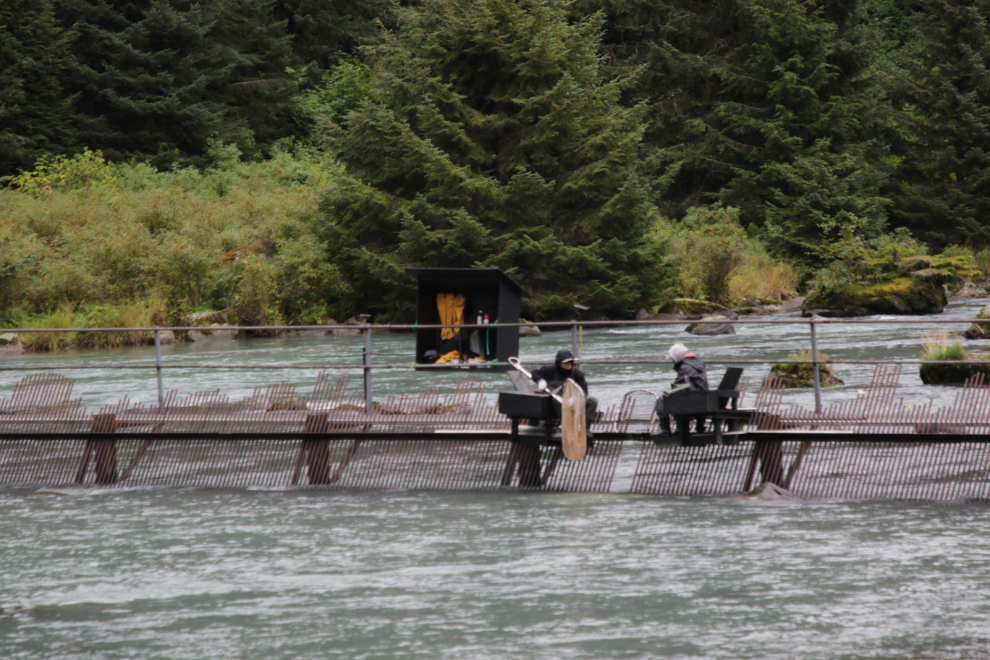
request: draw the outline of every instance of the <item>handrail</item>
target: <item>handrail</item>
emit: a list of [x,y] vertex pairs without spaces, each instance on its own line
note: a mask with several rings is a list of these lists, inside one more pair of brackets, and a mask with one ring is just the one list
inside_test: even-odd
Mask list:
[[[70,364],[14,366],[0,366],[0,371],[90,370],[109,369],[176,369],[278,370],[287,369],[312,370],[352,369],[357,370],[372,369],[410,370],[410,363],[358,364],[235,364],[223,363],[157,364],[153,363],[125,364],[104,363],[96,365],[76,365]],[[932,361],[909,359],[871,360],[839,360],[831,359],[818,361],[818,365],[839,365],[848,364],[881,365],[888,364],[911,365],[977,365],[990,366],[988,360],[954,360]],[[805,365],[812,364],[813,360],[765,360],[705,359],[705,365],[755,365],[770,364]],[[574,361],[579,364],[602,365],[670,365],[670,360],[609,360],[582,359]],[[417,369],[432,369],[447,371],[453,368],[483,372],[489,367],[485,364],[437,365],[427,364],[416,364]]]
[[[377,330],[392,330],[409,331],[449,328],[466,329],[490,329],[492,325],[464,324],[395,324],[377,325],[365,323],[360,325],[345,324],[292,326],[160,326],[133,328],[22,328],[0,329],[0,333],[24,333],[154,332],[155,363],[83,365],[52,364],[44,365],[0,365],[0,371],[47,371],[101,369],[155,369],[160,407],[163,400],[163,371],[170,369],[270,370],[306,370],[361,369],[364,376],[364,395],[366,406],[371,409],[373,398],[371,376],[374,369],[410,369],[409,363],[391,364],[372,364],[371,336]],[[363,334],[362,364],[204,364],[200,363],[164,364],[160,352],[161,331],[216,331],[221,329],[236,331],[292,331],[345,329]],[[972,360],[955,361],[897,360],[820,360],[815,329],[818,324],[885,324],[901,325],[924,324],[966,324],[981,323],[979,319],[905,317],[893,319],[835,318],[813,316],[805,318],[712,319],[658,319],[591,321],[578,320],[564,321],[500,323],[499,328],[532,326],[549,329],[571,329],[573,351],[581,364],[651,365],[668,364],[667,359],[607,360],[581,359],[579,329],[586,327],[639,327],[681,325],[687,322],[692,323],[756,325],[807,325],[811,332],[812,355],[810,360],[758,360],[736,359],[708,360],[708,364],[740,365],[753,364],[812,365],[816,412],[821,411],[821,391],[819,371],[821,365],[861,364],[936,365],[988,365],[988,361]],[[467,370],[479,374],[491,368],[491,364],[432,365],[428,364],[413,364],[418,369]]]
[[[990,320],[955,318],[932,319],[907,316],[901,319],[828,318],[815,316],[806,318],[786,319],[702,319],[688,318],[680,319],[588,321],[584,320],[505,323],[499,322],[498,327],[535,327],[568,328],[573,326],[600,327],[683,325],[689,323],[718,324],[723,323],[761,325],[795,324],[800,325],[823,324],[958,324],[986,323],[990,326]],[[80,332],[142,332],[167,331],[285,331],[345,329],[350,330],[419,330],[452,328],[461,329],[491,329],[492,325],[464,324],[383,324],[339,325],[208,326],[163,326],[116,328],[112,327],[90,328],[0,328],[0,333],[57,333]]]

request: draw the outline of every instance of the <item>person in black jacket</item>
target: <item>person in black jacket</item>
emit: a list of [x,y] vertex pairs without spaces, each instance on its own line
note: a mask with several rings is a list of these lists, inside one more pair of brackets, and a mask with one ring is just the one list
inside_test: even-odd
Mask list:
[[[709,390],[705,365],[694,353],[689,351],[683,344],[676,343],[668,350],[667,359],[673,360],[677,378],[672,382],[673,389],[678,390],[668,396],[676,396],[682,391],[705,392]],[[668,395],[663,395],[658,398],[655,409],[659,419],[661,437],[668,437],[672,435],[670,417],[666,412],[665,401]],[[697,421],[696,432],[703,433],[703,417]]]
[[585,395],[585,413],[586,425],[590,427],[596,416],[598,403],[597,399],[588,395],[588,385],[582,370],[574,366],[574,354],[568,349],[562,349],[557,352],[554,364],[548,364],[535,369],[532,373],[532,379],[537,383],[538,389],[544,389],[559,394],[566,380],[571,379],[582,389]]

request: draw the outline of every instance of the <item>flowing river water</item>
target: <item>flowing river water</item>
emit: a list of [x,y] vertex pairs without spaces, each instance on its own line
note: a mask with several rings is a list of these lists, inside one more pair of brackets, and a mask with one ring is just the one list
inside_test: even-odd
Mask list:
[[[611,494],[232,491],[109,489],[41,489],[0,492],[0,658],[536,658],[990,658],[990,557],[988,505],[737,498],[664,498]],[[657,359],[678,339],[708,359],[779,359],[809,345],[806,325],[738,325],[735,336],[704,338],[683,335],[676,326],[585,331],[583,349],[585,359]],[[166,364],[358,363],[360,338],[298,338],[242,341],[231,346],[166,346]],[[820,349],[837,359],[919,358],[921,337],[933,325],[825,325],[819,331]],[[216,388],[237,399],[280,379],[296,383],[304,393],[316,379],[312,371],[236,371],[167,370],[165,387],[185,393]],[[114,403],[124,396],[147,403],[157,398],[153,371],[95,369],[63,372],[78,382],[74,394],[90,407]],[[607,406],[633,388],[662,389],[670,380],[669,366],[588,365],[591,389]],[[17,365],[148,363],[154,356],[148,348],[2,358]],[[437,383],[448,391],[461,376],[393,370],[374,372],[375,395],[410,393]],[[906,367],[899,390],[906,402],[950,404],[958,388],[922,386],[915,367]],[[835,369],[847,385],[824,390],[825,405],[850,398],[870,381],[871,365],[843,365]],[[411,362],[411,335],[374,336],[374,363]],[[547,333],[541,339],[523,339],[521,358],[534,365],[570,343],[570,332]],[[952,303],[945,318],[971,318],[987,300]],[[0,372],[0,397],[7,397],[24,372]],[[480,374],[490,392],[507,385],[504,375]],[[767,365],[746,370],[754,390]],[[787,401],[810,405],[810,392],[793,392]],[[360,392],[360,371],[352,371],[351,392]]]

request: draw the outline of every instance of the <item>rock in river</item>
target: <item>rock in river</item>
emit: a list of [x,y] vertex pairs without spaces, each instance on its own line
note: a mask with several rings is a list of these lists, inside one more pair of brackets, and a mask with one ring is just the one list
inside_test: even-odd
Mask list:
[[236,328],[226,324],[211,324],[210,328],[204,328],[201,330],[195,330],[189,331],[189,339],[195,343],[214,343],[235,341],[238,330]]
[[[990,337],[990,322],[985,323],[974,323],[965,331],[964,336],[968,339],[982,339]],[[990,319],[990,305],[986,305],[975,317],[976,320],[985,319]]]
[[18,356],[24,353],[23,345],[18,335],[14,333],[5,333],[0,335],[0,355],[7,356]]
[[542,337],[542,333],[537,325],[525,325],[520,327],[520,337]]
[[726,335],[735,334],[734,327],[728,317],[720,315],[715,315],[711,316],[704,316],[701,321],[688,325],[685,331],[694,335],[705,336]]
[[869,285],[855,285],[836,293],[831,292],[823,294],[815,293],[807,297],[802,308],[802,315],[806,317],[814,315],[826,317],[855,317],[877,314],[910,315],[941,313],[949,300],[944,285],[935,284],[925,278],[908,276],[897,278],[886,282]]

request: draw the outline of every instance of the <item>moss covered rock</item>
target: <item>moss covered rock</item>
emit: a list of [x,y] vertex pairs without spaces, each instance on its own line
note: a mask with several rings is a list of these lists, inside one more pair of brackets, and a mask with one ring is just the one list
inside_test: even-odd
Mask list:
[[886,282],[870,285],[856,285],[840,292],[814,293],[808,296],[802,307],[803,316],[819,315],[825,317],[855,317],[875,314],[914,315],[940,313],[948,302],[947,294],[943,286],[919,277],[901,277]]
[[730,318],[720,315],[714,315],[712,316],[704,316],[701,322],[692,323],[685,328],[685,332],[695,335],[702,336],[710,336],[736,334]]
[[920,376],[923,383],[928,384],[961,384],[974,375],[982,373],[990,377],[990,362],[986,365],[956,364],[926,364],[920,366]]
[[[814,388],[813,366],[809,364],[773,364],[770,372],[779,375],[785,388]],[[821,387],[827,387],[844,385],[844,381],[836,377],[829,366],[819,364],[819,378]]]
[[[985,323],[974,323],[965,331],[964,336],[968,339],[981,339],[990,338],[990,322]],[[990,320],[990,305],[986,305],[975,317],[976,320],[985,319]]]

